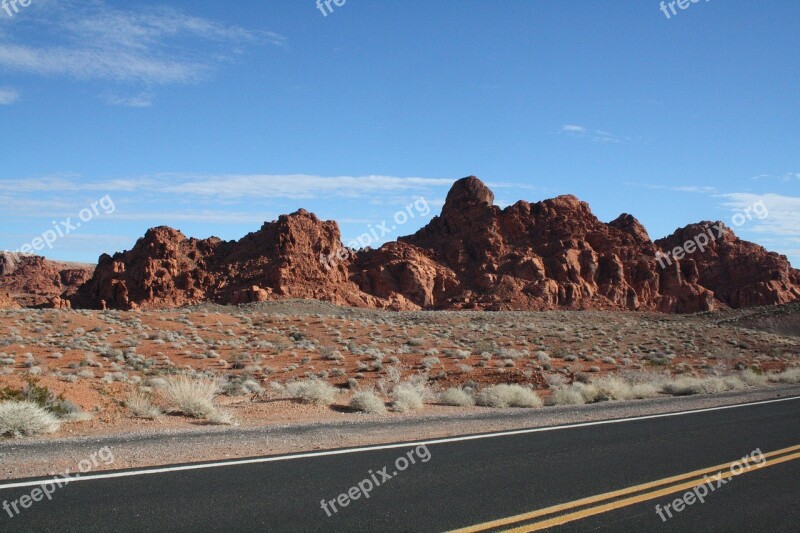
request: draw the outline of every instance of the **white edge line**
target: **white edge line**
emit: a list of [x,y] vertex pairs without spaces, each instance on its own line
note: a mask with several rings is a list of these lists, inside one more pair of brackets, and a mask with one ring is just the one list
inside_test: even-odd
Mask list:
[[[161,467],[104,474],[97,474],[58,480],[62,485],[76,482],[127,477],[233,466],[274,462],[318,457],[331,456],[410,447],[424,445],[431,445],[518,435],[628,422],[680,416],[699,413],[717,411],[796,400],[800,399],[800,396],[778,399],[676,412],[617,419],[587,422],[556,426],[515,430],[475,435],[470,435],[404,443],[303,453],[281,456],[276,456],[208,463]],[[41,486],[53,482],[54,476],[43,480],[0,485],[0,490]]]

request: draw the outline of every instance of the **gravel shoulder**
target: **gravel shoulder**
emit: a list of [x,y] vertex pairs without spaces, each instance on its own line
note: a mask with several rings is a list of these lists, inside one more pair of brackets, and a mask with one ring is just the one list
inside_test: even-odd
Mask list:
[[256,427],[207,427],[187,429],[151,430],[100,436],[39,439],[17,439],[0,442],[0,478],[5,480],[43,477],[68,471],[75,472],[79,463],[107,445],[112,452],[115,460],[109,465],[101,464],[92,470],[114,470],[272,455],[439,438],[450,436],[559,425],[676,412],[781,398],[800,397],[800,385],[779,385],[761,389],[685,397],[670,397],[624,402],[607,402],[585,405],[547,407],[539,409],[487,409],[477,408],[462,412],[430,406],[421,414],[401,416],[361,416],[354,420],[275,424]]

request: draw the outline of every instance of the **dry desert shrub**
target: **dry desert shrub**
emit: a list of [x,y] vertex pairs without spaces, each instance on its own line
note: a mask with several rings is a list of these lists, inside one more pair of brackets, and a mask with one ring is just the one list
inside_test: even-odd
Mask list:
[[676,379],[663,385],[662,390],[663,392],[677,396],[700,394],[712,394],[745,388],[745,383],[739,378],[735,376],[728,376],[724,378],[716,377],[700,378],[684,377]]
[[622,400],[651,398],[659,395],[660,388],[655,382],[648,382],[632,383],[622,378],[614,376],[607,376],[593,381],[592,384],[598,391],[597,400]]
[[584,391],[588,386],[582,383],[577,382],[567,385],[561,385],[554,389],[547,402],[552,405],[577,405],[587,403],[585,391]]
[[158,390],[160,397],[172,412],[178,412],[191,417],[202,419],[206,419],[216,412],[214,401],[218,389],[215,381],[209,378],[191,377],[184,375],[180,375],[167,378],[163,387]]
[[593,403],[602,401],[640,399],[656,397],[660,394],[660,386],[657,381],[641,381],[637,383],[618,376],[606,376],[587,383],[575,382],[569,385],[562,385],[553,391],[548,403],[555,405],[563,405]]
[[765,386],[769,381],[769,377],[765,375],[757,373],[750,369],[749,369],[742,372],[739,376],[740,378],[746,385],[756,387],[761,386]]
[[324,406],[328,406],[333,403],[338,392],[336,388],[324,381],[319,379],[307,379],[307,380],[286,384],[286,392],[291,397],[297,399],[303,403]]
[[640,399],[653,398],[659,396],[661,390],[660,386],[653,383],[640,383],[631,385],[631,389],[634,399]]
[[221,393],[230,396],[241,396],[251,394],[259,394],[263,392],[263,389],[257,380],[243,376],[237,376],[231,375],[221,387]]
[[162,410],[153,403],[153,399],[151,395],[139,390],[132,393],[128,398],[125,403],[129,410],[132,416],[139,418],[143,418],[152,420],[157,418],[163,414]]
[[781,373],[769,376],[769,380],[774,382],[783,383],[787,383],[791,384],[796,383],[800,383],[800,367],[793,367],[795,368],[790,368]]
[[387,410],[382,399],[377,396],[373,391],[357,391],[352,397],[349,404],[351,408],[359,412],[371,414],[378,414],[383,413]]
[[495,408],[518,407],[528,408],[539,407],[543,405],[541,398],[528,388],[514,384],[500,384],[490,386],[485,388],[478,393],[476,400],[478,405]]
[[450,388],[438,395],[438,402],[445,405],[456,406],[475,406],[475,399],[471,394],[460,388]]
[[396,386],[392,392],[392,405],[394,409],[400,412],[407,412],[422,409],[424,405],[423,396],[418,387],[411,383],[401,383]]
[[431,357],[426,357],[422,359],[422,364],[426,369],[430,369],[436,366],[441,364],[440,358],[433,356]]
[[0,403],[0,436],[20,437],[25,436],[36,436],[57,431],[59,427],[58,419],[54,414],[44,409],[35,403],[26,401],[5,401]]

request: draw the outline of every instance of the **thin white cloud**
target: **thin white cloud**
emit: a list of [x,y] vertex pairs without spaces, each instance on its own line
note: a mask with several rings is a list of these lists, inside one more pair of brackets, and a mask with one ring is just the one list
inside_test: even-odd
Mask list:
[[124,10],[111,8],[102,3],[101,7],[92,13],[69,18],[62,25],[74,35],[80,35],[82,40],[90,40],[104,46],[146,50],[158,45],[166,38],[188,36],[221,42],[261,43],[266,42],[277,45],[285,45],[285,38],[274,32],[254,31],[235,26],[227,26],[203,18],[186,15],[175,9],[164,7],[157,7],[148,9]]
[[[726,200],[720,205],[730,211],[732,216],[738,213],[745,215],[748,209],[753,213],[752,218],[745,217],[746,221],[741,227],[742,230],[790,238],[800,238],[800,197],[786,196],[772,193],[764,194],[742,193],[731,193],[718,195]],[[767,208],[767,215],[761,219],[756,216],[754,207],[759,201]],[[787,238],[782,241],[787,242]]]
[[248,197],[301,199],[321,197],[369,197],[376,194],[397,191],[417,190],[431,187],[452,185],[452,178],[441,179],[412,177],[366,176],[357,177],[349,176],[328,177],[307,175],[225,175],[221,176],[202,176],[185,179],[182,183],[159,186],[160,191],[172,193],[207,196],[238,197]]
[[67,0],[37,11],[37,18],[28,19],[29,25],[35,27],[37,35],[45,35],[56,44],[47,45],[31,44],[8,37],[21,34],[9,31],[0,38],[0,65],[7,69],[43,75],[61,75],[81,79],[99,79],[150,84],[168,84],[192,82],[205,78],[214,65],[240,46],[268,44],[284,46],[285,37],[273,32],[251,30],[186,15],[171,8],[138,7],[124,10],[111,7],[102,1],[91,2]]
[[144,108],[152,106],[152,94],[147,92],[143,92],[136,95],[130,96],[122,96],[111,94],[104,95],[103,98],[108,104],[113,105],[136,108]]
[[620,143],[624,140],[616,136],[612,133],[607,131],[601,130],[595,130],[593,136],[592,140],[595,142],[614,143]]
[[797,180],[800,180],[800,172],[787,172],[782,175],[776,176],[769,174],[762,174],[754,176],[749,179],[755,180],[759,180],[769,178],[776,178],[781,181],[785,182],[789,182]]
[[600,129],[591,130],[586,126],[574,124],[564,124],[558,133],[572,137],[581,137],[590,138],[592,142],[609,143],[620,143],[630,141],[632,138],[618,136],[608,131]]
[[241,175],[237,174],[217,175],[159,174],[143,177],[84,182],[61,176],[35,178],[0,180],[0,190],[11,193],[95,191],[99,193],[136,192],[235,199],[252,197],[265,198],[304,199],[326,197],[347,197],[351,198],[374,197],[379,194],[402,192],[421,192],[436,187],[450,187],[454,181],[450,178],[395,177],[389,176],[338,176],[330,177],[298,174],[294,175]]
[[583,126],[571,124],[567,124],[562,126],[561,133],[580,134],[584,134],[587,132],[587,128]]
[[10,217],[14,216],[37,217],[43,212],[49,213],[58,212],[64,212],[74,208],[78,203],[59,198],[44,199],[37,196],[26,198],[19,195],[4,194],[0,194],[0,205],[4,205],[4,216]]
[[181,213],[171,212],[141,212],[137,213],[117,212],[114,213],[114,220],[123,221],[145,221],[150,222],[155,221],[159,224],[168,224],[172,222],[190,222],[232,224],[258,224],[278,218],[273,215],[268,215],[248,214],[232,212],[201,210]]
[[9,69],[44,75],[66,75],[81,79],[107,79],[117,81],[152,83],[160,84],[183,83],[201,79],[209,66],[191,61],[169,60],[146,56],[122,50],[114,51],[104,51],[91,48],[80,49],[59,47],[39,48],[21,45],[0,45],[0,65]]
[[712,194],[717,192],[716,187],[693,185],[678,185],[674,186],[670,185],[664,185],[646,184],[630,182],[626,182],[625,185],[661,190],[666,190],[678,192],[700,193],[707,194]]
[[19,97],[19,92],[11,88],[5,87],[0,87],[0,105],[10,105],[18,101]]

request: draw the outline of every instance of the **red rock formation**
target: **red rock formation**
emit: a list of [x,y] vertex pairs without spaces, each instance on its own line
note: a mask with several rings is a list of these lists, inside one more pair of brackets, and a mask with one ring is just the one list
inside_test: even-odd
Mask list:
[[[800,299],[800,271],[792,269],[786,257],[767,250],[756,244],[742,240],[721,222],[714,223],[706,221],[679,229],[668,237],[656,241],[656,245],[666,251],[673,251],[677,248],[689,250],[684,259],[676,262],[684,277],[689,277],[715,293],[716,298],[735,308],[789,303]],[[701,235],[708,235],[708,244],[697,246],[698,242],[703,244],[707,239],[695,239]],[[674,254],[669,258],[674,262]],[[686,244],[693,241],[694,246]]]
[[290,215],[283,215],[275,222],[265,223],[259,231],[249,234],[240,240],[227,242],[214,238],[199,240],[185,237],[181,232],[165,227],[150,229],[132,250],[101,258],[94,277],[81,290],[73,301],[78,306],[98,308],[159,308],[195,304],[207,301],[238,304],[278,298],[303,298],[327,300],[339,304],[366,307],[389,307],[391,303],[362,292],[348,278],[351,258],[324,260],[342,247],[338,226],[333,222],[324,222],[304,209]]
[[[456,182],[449,193],[441,214],[414,235],[399,240],[413,246],[440,266],[452,270],[454,282],[426,306],[438,308],[476,308],[497,309],[608,308],[661,310],[667,312],[688,312],[715,309],[713,295],[702,287],[654,268],[656,248],[639,222],[630,215],[623,215],[609,224],[602,223],[591,212],[588,205],[573,196],[564,196],[533,204],[521,201],[503,210],[493,205],[493,194],[479,179],[470,176]],[[385,247],[372,254],[383,256],[377,263],[397,262],[390,248]],[[430,281],[418,280],[417,285],[425,286]],[[662,285],[669,285],[669,291],[662,291]]]
[[41,306],[46,307],[51,306],[51,299],[63,297],[67,299],[73,296],[79,287],[91,277],[95,267],[89,265],[51,261],[39,256],[0,252],[0,289],[8,292],[19,305],[27,307]]
[[178,231],[164,227],[152,229],[130,251],[102,257],[93,278],[83,286],[72,303],[98,308],[170,307],[207,301],[238,304],[280,298],[314,298],[352,306],[398,309],[580,309],[591,308],[691,312],[711,310],[721,307],[783,303],[800,299],[800,272],[791,268],[785,258],[730,236],[705,252],[661,267],[655,255],[682,238],[681,234],[653,243],[641,223],[626,213],[608,224],[598,221],[587,204],[570,195],[531,204],[521,201],[503,210],[493,205],[493,194],[478,178],[468,177],[454,183],[441,213],[417,233],[386,244],[379,249],[355,252],[343,248],[336,223],[325,222],[304,210],[284,216],[237,241],[187,239]]

